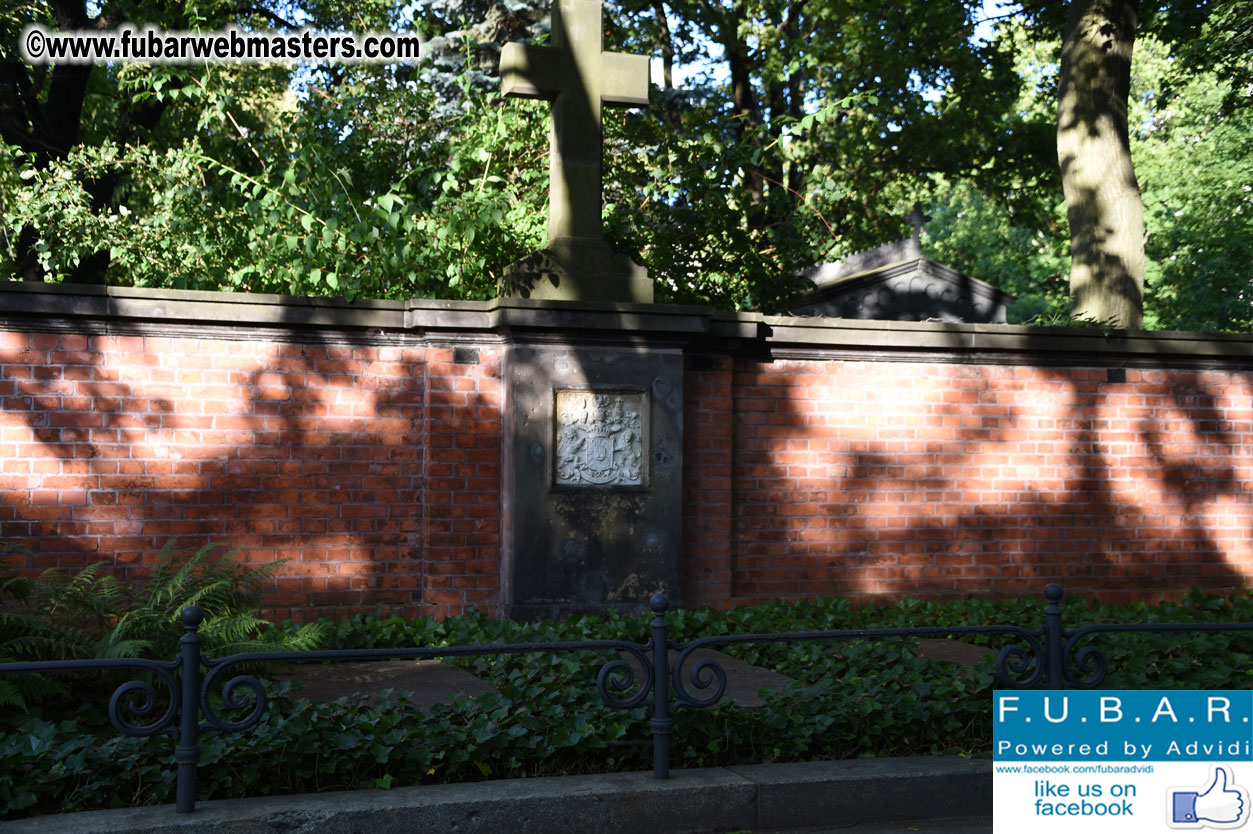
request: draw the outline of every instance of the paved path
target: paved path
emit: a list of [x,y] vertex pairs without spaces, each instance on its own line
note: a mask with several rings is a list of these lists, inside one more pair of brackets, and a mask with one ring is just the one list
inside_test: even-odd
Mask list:
[[883,824],[866,824],[837,828],[828,827],[795,829],[763,829],[747,830],[742,834],[992,834],[992,822],[990,818],[966,818],[946,820],[929,820]]

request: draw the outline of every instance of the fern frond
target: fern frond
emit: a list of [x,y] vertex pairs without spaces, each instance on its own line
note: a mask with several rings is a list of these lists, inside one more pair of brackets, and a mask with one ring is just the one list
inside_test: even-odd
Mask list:
[[15,571],[0,563],[0,598],[7,596],[11,597],[20,603],[24,603],[29,599],[35,588],[35,582],[31,578],[18,575]]
[[210,621],[206,621],[205,626],[201,628],[201,633],[221,639],[238,639],[245,635],[250,635],[266,625],[266,621],[247,611],[229,612]]
[[34,674],[0,677],[0,706],[11,706],[22,712],[26,712],[31,704],[41,703],[63,695],[66,690],[57,680],[42,675]]
[[151,640],[125,638],[116,629],[109,632],[96,642],[93,647],[93,657],[101,658],[147,657],[152,651],[153,647]]
[[[220,656],[231,653],[311,649],[326,643],[330,624],[318,623],[295,632],[277,629],[257,614],[259,594],[283,562],[254,566],[237,563],[235,551],[224,553],[212,543],[193,551],[179,551],[174,540],[164,546],[147,580],[134,590],[109,573],[104,563],[95,563],[71,575],[53,568],[32,579],[22,577],[0,559],[0,604],[9,603],[0,609],[0,661],[84,658],[149,657],[167,659],[176,655],[183,630],[179,615],[188,605],[200,605],[207,617],[201,629],[207,654]],[[0,705],[21,709],[67,692],[61,684],[46,678],[27,686],[24,682],[38,677],[26,675],[20,685],[0,678]],[[0,542],[0,553],[9,552]]]
[[53,660],[76,659],[89,656],[89,652],[84,651],[78,635],[67,636],[47,633],[23,634],[0,641],[0,660],[17,662],[32,660]]
[[283,632],[284,636],[282,643],[286,650],[298,651],[315,650],[326,645],[333,631],[332,623],[323,620],[319,620],[305,625],[296,631],[292,632]]
[[5,678],[0,678],[0,706],[7,707],[15,707],[24,713],[27,709],[27,704],[22,692],[18,688],[12,681]]

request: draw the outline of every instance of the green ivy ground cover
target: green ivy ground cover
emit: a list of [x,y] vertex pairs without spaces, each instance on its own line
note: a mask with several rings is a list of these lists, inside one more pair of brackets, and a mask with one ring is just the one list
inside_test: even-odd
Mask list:
[[[258,727],[244,734],[204,734],[198,796],[207,799],[513,777],[650,769],[651,753],[646,710],[609,710],[595,694],[596,673],[609,656],[588,652],[463,658],[456,661],[500,690],[469,702],[438,705],[421,713],[404,694],[375,706],[360,702],[317,703],[293,699],[288,684],[271,686],[272,705]],[[909,651],[909,640],[825,643],[732,645],[724,650],[747,661],[778,670],[796,682],[784,691],[766,694],[764,707],[747,713],[726,702],[706,710],[677,712],[671,735],[673,768],[870,756],[933,754],[990,755],[992,658],[971,669],[923,660]],[[95,701],[59,711],[37,708],[0,726],[0,807],[7,818],[62,811],[170,802],[174,792],[173,740],[119,738],[104,717],[109,690],[102,687]],[[713,635],[880,627],[1009,624],[1036,627],[1044,620],[1039,601],[904,602],[889,606],[852,606],[844,598],[739,608],[733,611],[677,611],[669,615],[675,642]],[[479,614],[440,622],[363,616],[324,625],[326,648],[370,648],[591,639],[646,640],[649,617],[581,617],[562,624],[494,622]],[[1111,662],[1105,688],[1251,688],[1253,637],[1213,635],[1103,635],[1099,643]],[[1194,592],[1178,604],[1113,606],[1067,601],[1066,628],[1094,622],[1253,622],[1253,601],[1245,597],[1223,599]]]

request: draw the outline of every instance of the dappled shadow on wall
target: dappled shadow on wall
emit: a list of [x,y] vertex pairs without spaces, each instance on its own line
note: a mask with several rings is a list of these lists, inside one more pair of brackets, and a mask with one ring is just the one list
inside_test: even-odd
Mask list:
[[742,363],[736,386],[734,593],[738,600],[837,592],[864,595],[1019,593],[1059,580],[1071,588],[1135,596],[1141,591],[1181,591],[1194,584],[1212,588],[1240,588],[1253,574],[1253,505],[1241,485],[1253,478],[1249,431],[1239,432],[1227,415],[1232,409],[1247,409],[1253,392],[1248,373],[1126,371],[1126,383],[1107,383],[1105,370],[860,362]]
[[[128,579],[140,577],[169,538],[188,548],[212,542],[234,549],[250,564],[286,560],[262,602],[273,615],[308,619],[327,609],[460,607],[495,601],[496,569],[490,559],[466,559],[466,569],[431,576],[429,559],[446,559],[454,547],[496,552],[498,508],[489,501],[480,506],[452,497],[454,484],[468,489],[498,480],[498,366],[494,361],[457,370],[448,356],[429,387],[423,350],[374,345],[269,343],[162,337],[0,333],[0,445],[11,445],[3,470],[0,539],[24,544],[35,553],[27,567],[76,569],[103,560]],[[470,449],[448,439],[456,433],[469,437]]]

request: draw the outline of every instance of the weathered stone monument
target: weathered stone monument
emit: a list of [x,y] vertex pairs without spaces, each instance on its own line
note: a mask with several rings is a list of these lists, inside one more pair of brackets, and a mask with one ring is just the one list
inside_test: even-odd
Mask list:
[[792,306],[793,315],[856,319],[990,323],[1005,323],[1008,307],[1016,298],[987,283],[925,257],[921,247],[921,231],[930,217],[922,213],[920,205],[915,203],[912,211],[903,218],[913,228],[910,236],[850,256],[841,261],[816,265],[801,274],[815,285]]
[[[561,323],[560,338],[521,326],[512,328],[504,367],[506,448],[503,455],[502,594],[507,615],[519,618],[549,617],[609,607],[640,608],[659,590],[678,600],[681,550],[683,348],[642,339],[630,323],[648,319],[653,287],[644,270],[608,247],[601,224],[602,106],[648,104],[648,57],[603,52],[601,0],[557,0],[553,6],[551,46],[507,44],[501,55],[502,87],[506,95],[552,99],[550,214],[547,249],[513,268],[503,294],[522,297],[516,313]],[[549,305],[548,301],[591,303]]]
[[503,95],[552,100],[552,124],[550,134],[550,210],[546,248],[512,267],[503,285],[504,294],[539,299],[652,302],[652,283],[645,270],[627,257],[613,251],[604,238],[601,219],[602,177],[602,106],[643,106],[648,104],[649,57],[603,51],[602,10],[601,0],[558,0],[553,4],[551,46],[507,43],[501,53],[500,68]]
[[505,518],[502,585],[510,615],[520,618],[552,617],[609,607],[638,608],[659,590],[674,598],[679,594],[682,488],[682,349],[594,341],[586,335],[577,345],[519,344],[512,346],[507,361],[506,433],[513,439],[505,454]]

